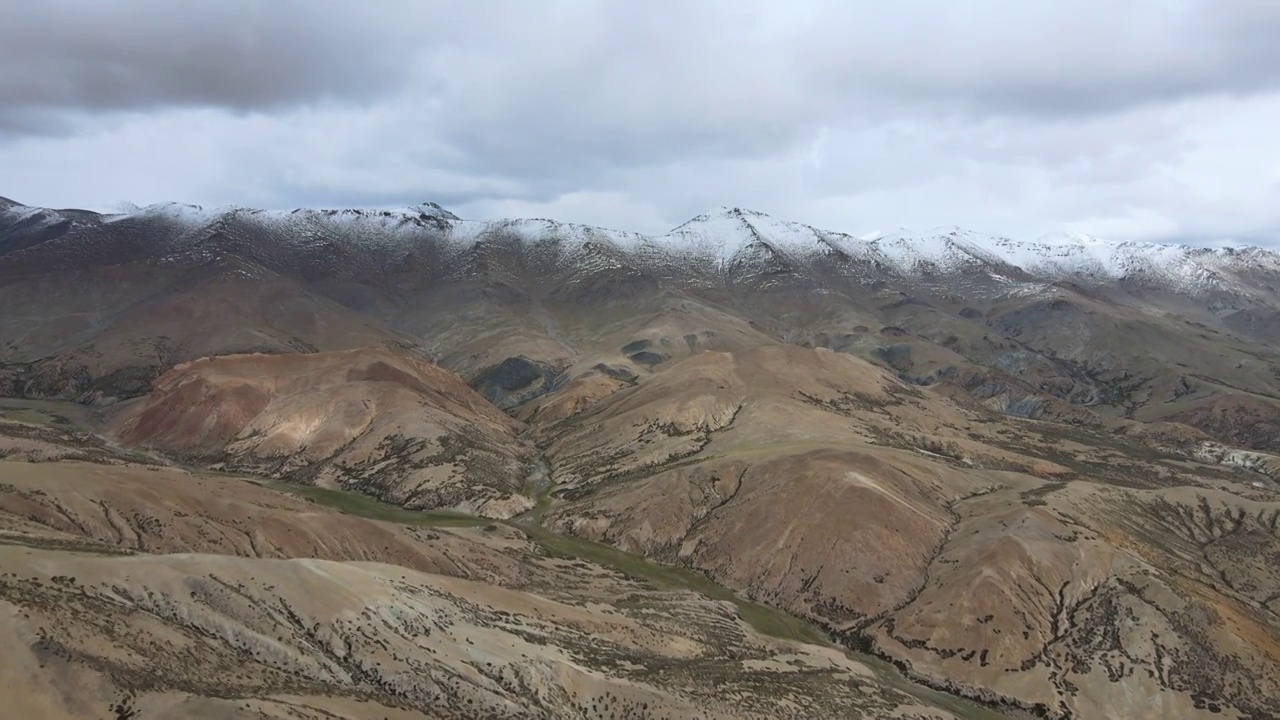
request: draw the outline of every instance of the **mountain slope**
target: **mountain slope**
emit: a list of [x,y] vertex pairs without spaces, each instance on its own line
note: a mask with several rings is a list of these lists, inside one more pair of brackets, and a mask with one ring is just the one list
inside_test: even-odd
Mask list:
[[445,507],[505,518],[529,508],[533,502],[520,494],[520,466],[525,450],[514,436],[519,424],[492,406],[452,373],[403,354],[383,349],[297,355],[236,355],[199,360],[179,365],[159,378],[144,402],[125,408],[113,418],[112,429],[126,444],[151,448],[221,467],[337,487],[354,487],[409,507]]
[[506,526],[434,527],[408,513],[397,523],[341,513],[242,479],[140,465],[108,467],[71,463],[0,462],[0,639],[0,684],[10,713],[33,718],[113,717],[292,718],[557,718],[873,718],[895,713],[946,720],[958,717],[911,695],[902,679],[892,682],[832,648],[765,637],[738,621],[730,604],[693,592],[658,589],[594,563],[551,557],[520,531]]
[[[20,310],[0,317],[0,390],[19,397],[76,399],[109,416],[114,438],[202,464],[364,492],[418,509],[448,508],[506,518],[535,535],[555,531],[645,555],[813,621],[847,646],[875,650],[934,686],[1007,703],[1044,718],[1265,716],[1280,712],[1280,602],[1276,595],[1280,390],[1280,258],[1262,249],[1197,249],[1054,235],[1023,242],[953,228],[858,237],[724,207],[655,237],[543,220],[464,221],[433,205],[389,211],[269,211],[166,205],[115,215],[0,207],[0,302]],[[14,451],[38,460],[69,433],[53,428],[12,430]],[[85,455],[116,463],[130,451],[86,438]]]

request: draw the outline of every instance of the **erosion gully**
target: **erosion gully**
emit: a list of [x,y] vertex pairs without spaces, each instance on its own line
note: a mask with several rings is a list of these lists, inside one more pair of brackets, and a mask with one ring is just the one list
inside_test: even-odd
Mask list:
[[550,506],[553,487],[548,463],[544,459],[534,465],[525,482],[525,491],[535,499],[535,507],[509,520],[496,520],[452,511],[415,511],[383,502],[357,492],[247,478],[345,512],[385,521],[425,526],[450,527],[504,524],[517,528],[551,555],[595,563],[660,588],[693,591],[715,600],[732,602],[740,619],[760,634],[782,639],[835,647],[871,668],[884,683],[919,699],[927,704],[944,709],[966,720],[1014,720],[1019,717],[961,696],[924,685],[909,678],[897,666],[878,656],[850,649],[834,642],[831,636],[813,623],[777,608],[744,599],[728,588],[693,570],[654,562],[642,556],[608,545],[553,531],[543,524],[543,515]]
[[[545,459],[535,463],[525,480],[525,492],[536,499],[534,508],[509,520],[498,520],[452,511],[418,511],[386,503],[359,492],[283,482],[260,477],[181,466],[188,471],[225,476],[274,488],[343,512],[382,521],[410,525],[438,527],[469,527],[502,523],[519,529],[548,554],[595,563],[660,588],[693,591],[715,600],[732,603],[740,619],[760,634],[787,640],[837,647],[849,656],[870,667],[885,684],[968,720],[1015,720],[1021,716],[916,682],[884,658],[838,645],[829,634],[814,624],[777,608],[746,600],[731,590],[690,569],[658,563],[614,547],[554,531],[543,525],[543,516],[551,504],[553,486],[549,465]],[[22,423],[71,425],[95,432],[97,423],[72,403],[53,403],[46,401],[16,401],[0,400],[0,418]],[[147,458],[159,464],[177,466],[171,459],[148,453]]]

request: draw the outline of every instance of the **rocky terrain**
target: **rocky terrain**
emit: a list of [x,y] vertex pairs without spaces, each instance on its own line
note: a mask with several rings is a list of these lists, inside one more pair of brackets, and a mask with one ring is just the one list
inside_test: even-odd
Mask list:
[[[407,511],[339,491],[312,493],[304,486],[276,485],[97,455],[84,460],[0,460],[0,628],[7,649],[0,657],[0,683],[14,716],[61,718],[209,717],[214,718],[483,718],[993,717],[977,706],[930,692],[880,666],[843,653],[794,617],[689,588],[659,571],[646,575],[643,561],[608,565],[577,557],[591,552],[526,533],[516,525],[488,523],[468,516]],[[0,421],[0,434],[10,435],[33,422]]]
[[[952,228],[852,237],[737,209],[719,209],[657,237],[539,220],[467,222],[432,204],[396,211],[267,211],[163,205],[120,216],[34,208],[0,202],[0,304],[17,309],[0,319],[0,466],[9,496],[1,500],[16,592],[44,593],[56,573],[107,583],[129,562],[152,563],[126,597],[172,598],[114,619],[112,627],[188,633],[243,653],[216,625],[266,632],[247,606],[288,604],[267,664],[250,681],[205,668],[220,690],[175,675],[151,678],[127,661],[129,642],[68,621],[85,685],[126,692],[150,712],[362,715],[359,707],[470,717],[597,717],[574,703],[587,686],[629,699],[599,717],[946,717],[1271,717],[1280,715],[1280,334],[1280,255],[1254,248],[1206,250],[1055,235],[1022,242]],[[373,609],[390,605],[476,627],[474,635],[411,641]],[[763,612],[816,644],[784,651],[744,627],[711,640],[737,616]],[[624,621],[646,628],[616,660],[585,659],[582,636]],[[434,662],[476,687],[399,683]],[[832,649],[824,642],[884,658],[927,690]],[[34,686],[65,689],[69,671],[22,668]],[[488,654],[459,647],[523,647],[509,635],[542,637],[538,648]],[[517,624],[490,621],[540,601],[579,608],[522,610]],[[675,573],[683,593],[655,588],[652,573]],[[704,638],[684,656],[660,644],[676,638]],[[206,601],[211,574],[238,588]],[[482,655],[487,663],[483,680],[456,669]],[[285,491],[343,507],[346,515],[292,498]],[[319,623],[325,641],[290,634]],[[256,477],[259,482],[197,473],[196,468]],[[160,529],[141,531],[135,517],[156,518]],[[435,707],[442,696],[479,704]],[[175,614],[202,629],[173,630]],[[771,679],[752,686],[757,660]]]
[[201,359],[176,366],[155,381],[152,392],[142,402],[129,404],[113,414],[112,431],[127,445],[157,449],[192,462],[328,487],[356,488],[407,507],[446,507],[492,517],[510,517],[533,506],[520,494],[524,449],[514,435],[518,424],[481,397],[456,375],[419,359],[381,348],[301,355],[240,355]]

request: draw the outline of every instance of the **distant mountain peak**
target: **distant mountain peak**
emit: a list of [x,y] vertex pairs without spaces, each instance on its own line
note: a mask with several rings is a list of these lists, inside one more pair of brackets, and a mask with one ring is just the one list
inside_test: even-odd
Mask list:
[[140,212],[142,208],[131,201],[122,200],[112,204],[110,214],[127,214]]
[[409,207],[410,211],[419,213],[419,214],[451,221],[461,221],[460,217],[435,202],[430,201],[426,201]]
[[109,216],[108,221],[119,220],[138,216],[158,218],[164,218],[175,222],[190,223],[206,223],[214,220],[219,216],[235,209],[233,208],[207,208],[200,205],[170,201],[150,204],[135,211]]
[[1056,231],[1044,234],[1036,238],[1035,242],[1052,245],[1070,245],[1074,244],[1091,245],[1115,245],[1120,243],[1079,232],[1067,231]]
[[772,218],[767,214],[762,212],[736,206],[723,205],[711,210],[697,215],[674,228],[673,232],[690,225],[708,223],[723,220],[739,220],[749,218]]
[[767,213],[743,207],[735,206],[721,205],[714,213],[731,216],[764,217],[770,217]]

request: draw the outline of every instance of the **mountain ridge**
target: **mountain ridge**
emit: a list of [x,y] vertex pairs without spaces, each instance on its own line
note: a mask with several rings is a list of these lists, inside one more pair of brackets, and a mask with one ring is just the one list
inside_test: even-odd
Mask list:
[[[1122,250],[1131,258],[1142,254],[1171,255],[1219,257],[1262,256],[1280,263],[1280,253],[1255,245],[1211,246],[1143,241],[1114,241],[1082,233],[1053,231],[1026,240],[984,233],[948,224],[919,231],[907,228],[858,234],[821,229],[802,222],[780,219],[763,212],[737,206],[724,205],[686,220],[663,234],[649,234],[594,225],[534,217],[466,220],[430,200],[402,208],[295,208],[284,210],[271,210],[239,205],[208,206],[170,201],[150,204],[131,212],[106,213],[30,206],[0,197],[0,210],[29,217],[40,213],[92,215],[106,222],[158,216],[185,223],[212,223],[224,218],[240,215],[274,220],[309,218],[333,221],[395,221],[412,224],[429,219],[470,226],[507,227],[543,224],[560,231],[609,239],[625,250],[637,250],[637,240],[648,240],[655,249],[686,251],[692,249],[715,255],[718,262],[726,262],[755,241],[767,243],[772,240],[794,251],[810,239],[840,252],[864,246],[908,262],[914,255],[932,263],[945,258],[949,249],[974,250],[981,260],[997,259],[1025,271],[1056,266],[1069,273],[1091,267],[1115,275],[1114,268],[1107,267]],[[1047,254],[1068,260],[1080,256],[1075,269],[1042,257]],[[724,233],[727,224],[745,230],[747,237],[733,237]],[[695,233],[705,236],[711,243],[679,243]],[[466,239],[475,233],[457,233],[458,239]],[[1111,252],[1112,258],[1103,258],[1099,253]]]

